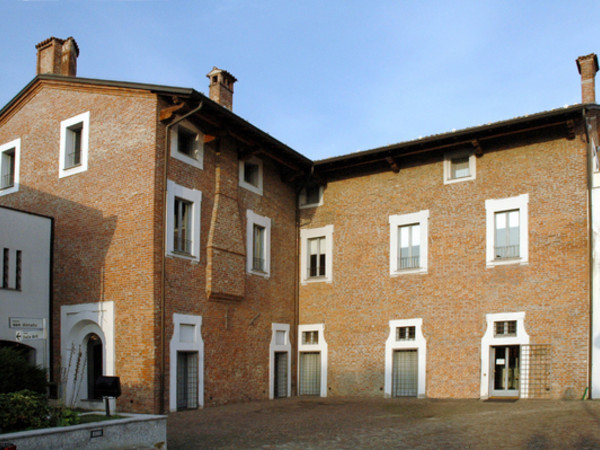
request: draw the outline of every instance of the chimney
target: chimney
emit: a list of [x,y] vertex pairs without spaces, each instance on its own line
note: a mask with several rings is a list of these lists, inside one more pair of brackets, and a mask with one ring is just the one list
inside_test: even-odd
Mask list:
[[210,99],[231,110],[232,110],[233,92],[233,84],[238,80],[227,71],[214,67],[207,75],[210,81],[209,86],[209,95]]
[[578,70],[581,76],[582,98],[582,103],[596,103],[595,94],[595,76],[599,69],[597,54],[592,53],[588,55],[579,57],[576,61]]
[[77,58],[79,54],[79,48],[74,38],[70,37],[65,40],[54,37],[50,37],[36,45],[37,53],[37,65],[36,74],[54,74],[75,77],[77,66]]

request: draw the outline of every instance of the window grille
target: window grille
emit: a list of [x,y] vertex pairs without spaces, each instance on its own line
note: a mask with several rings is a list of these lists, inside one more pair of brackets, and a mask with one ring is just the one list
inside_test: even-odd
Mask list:
[[398,270],[411,269],[420,267],[420,224],[409,224],[411,225],[400,226],[398,229],[398,243],[399,247],[398,256]]
[[302,344],[314,345],[318,344],[318,331],[314,330],[316,331],[304,331],[302,334]]
[[6,189],[14,186],[15,176],[15,148],[3,152],[1,153],[2,160],[0,165],[2,168],[2,172],[0,180],[0,189]]
[[520,225],[519,210],[495,212],[495,259],[501,259],[516,258],[520,257]]
[[277,398],[287,397],[288,394],[287,389],[288,371],[287,373],[288,361],[288,352],[275,352],[275,369],[274,392],[274,396]]
[[189,409],[198,407],[198,352],[177,352],[177,409]]
[[192,202],[187,201],[179,198],[175,198],[174,207],[174,251],[189,254],[191,254],[192,241],[191,238],[191,224]]
[[396,340],[398,341],[411,340],[415,340],[416,327],[414,326],[408,326],[406,327],[397,327],[396,330]]
[[66,154],[65,169],[71,168],[77,166],[81,164],[81,144],[83,125],[82,123],[79,123],[67,128],[66,133]]
[[255,224],[254,223],[253,232],[253,260],[252,269],[256,271],[265,272],[265,227]]
[[417,396],[418,380],[418,365],[417,350],[399,350],[393,352],[392,386],[392,394],[394,397]]
[[522,383],[521,388],[521,396],[525,398],[551,398],[551,388],[552,346],[548,344],[538,344],[534,345],[521,345],[521,369],[522,373],[527,373],[527,381]]
[[304,352],[300,354],[300,364],[299,395],[320,395],[321,362],[321,357],[320,352]]
[[308,239],[308,251],[309,255],[308,262],[308,277],[322,277],[326,275],[326,242],[325,237]]

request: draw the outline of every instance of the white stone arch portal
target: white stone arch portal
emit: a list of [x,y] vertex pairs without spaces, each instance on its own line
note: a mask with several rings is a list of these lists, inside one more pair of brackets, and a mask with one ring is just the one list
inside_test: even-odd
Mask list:
[[[86,304],[61,306],[61,371],[60,376],[61,396],[66,405],[70,407],[80,407],[88,409],[103,408],[102,401],[88,401],[87,396],[87,342],[91,334],[96,334],[102,342],[103,356],[103,375],[113,376],[115,371],[114,324],[114,302],[100,302]],[[111,409],[115,410],[115,400],[111,399]]]

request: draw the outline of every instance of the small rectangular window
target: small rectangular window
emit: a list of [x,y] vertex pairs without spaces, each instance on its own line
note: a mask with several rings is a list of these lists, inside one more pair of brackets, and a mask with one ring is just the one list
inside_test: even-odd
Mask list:
[[259,186],[259,165],[251,162],[244,162],[244,182],[251,185],[255,187]]
[[498,321],[494,323],[494,336],[516,336],[517,326],[517,321]]
[[16,253],[16,274],[15,285],[15,289],[20,291],[21,289],[21,277],[22,269],[21,271],[22,261],[22,254],[21,250],[17,250]]
[[397,327],[396,330],[396,340],[399,341],[411,340],[415,340],[416,327],[414,326],[407,326],[405,327]]
[[78,123],[66,128],[66,140],[65,169],[72,168],[81,165],[82,136],[83,123]]
[[9,288],[9,249],[4,247],[3,252],[3,261],[2,282],[2,288],[7,289]]
[[13,187],[15,182],[15,149],[11,148],[1,153],[2,160],[0,164],[2,171],[0,181],[0,189],[7,189]]
[[514,210],[510,211],[495,212],[495,259],[499,259],[518,258],[520,255],[520,241],[519,210]]
[[308,277],[324,277],[326,273],[326,251],[325,247],[326,243],[325,237],[319,237],[317,238],[308,239]]
[[194,133],[180,126],[178,129],[177,137],[178,141],[177,150],[181,153],[187,156],[192,158],[197,159],[198,155],[196,153],[196,141],[197,137],[196,133]]
[[321,205],[322,203],[323,187],[318,185],[305,187],[301,190],[299,196],[299,206],[302,208],[313,207]]
[[174,251],[187,254],[191,254],[191,245],[192,241],[191,236],[192,229],[191,228],[192,202],[187,201],[179,198],[175,198],[174,207]]
[[318,331],[316,330],[314,331],[306,331],[302,332],[302,344],[315,345],[319,344],[318,339]]
[[467,177],[471,176],[470,171],[469,156],[465,156],[463,157],[459,157],[451,159],[451,179],[458,179]]
[[411,224],[398,227],[398,243],[399,247],[398,252],[398,270],[418,268],[420,263],[420,224]]

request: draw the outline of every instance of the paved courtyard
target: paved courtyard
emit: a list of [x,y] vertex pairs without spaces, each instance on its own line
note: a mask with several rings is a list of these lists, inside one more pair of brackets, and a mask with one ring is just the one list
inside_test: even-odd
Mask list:
[[600,401],[571,401],[523,400],[512,402],[486,402],[474,400],[318,398],[295,397],[270,401],[263,401],[172,413],[168,419],[168,445],[170,449],[233,448],[291,449],[362,448],[526,448],[530,449],[565,448],[600,448]]

